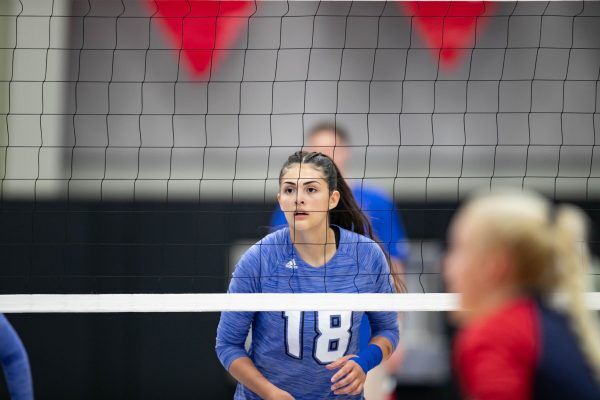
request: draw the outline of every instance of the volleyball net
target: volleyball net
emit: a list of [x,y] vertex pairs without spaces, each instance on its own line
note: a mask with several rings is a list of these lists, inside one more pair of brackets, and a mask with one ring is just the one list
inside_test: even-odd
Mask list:
[[[598,227],[600,211],[600,4],[596,2],[426,2],[228,1],[218,2],[143,0],[89,1],[37,1],[7,0],[0,3],[0,312],[117,312],[303,309],[442,311],[456,308],[456,297],[445,292],[440,270],[446,229],[458,203],[474,190],[507,186],[537,190],[556,200],[579,203]],[[280,169],[288,155],[306,146],[306,131],[324,121],[346,128],[350,161],[344,171],[350,186],[376,188],[396,205],[407,235],[381,234],[383,248],[406,247],[403,275],[409,294],[238,295],[224,294],[238,256],[267,232],[274,209]],[[600,309],[597,291],[589,295],[590,308]],[[599,255],[598,238],[592,235],[591,250]],[[592,268],[589,275],[593,282],[600,272]]]

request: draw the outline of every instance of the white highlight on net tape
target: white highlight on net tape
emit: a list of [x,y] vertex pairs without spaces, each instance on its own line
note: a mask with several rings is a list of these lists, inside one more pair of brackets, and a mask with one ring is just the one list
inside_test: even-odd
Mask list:
[[[338,294],[329,293],[303,294],[266,294],[126,294],[50,295],[44,294],[0,295],[0,312],[7,313],[113,313],[164,312],[210,312],[233,311],[308,311],[328,310],[351,311],[450,311],[458,309],[458,298],[456,294],[441,293],[419,294]],[[586,293],[588,306],[591,310],[600,310],[600,292]]]

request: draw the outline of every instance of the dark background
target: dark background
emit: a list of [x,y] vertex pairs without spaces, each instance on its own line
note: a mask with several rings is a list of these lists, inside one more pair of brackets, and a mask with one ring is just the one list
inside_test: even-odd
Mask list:
[[[4,202],[0,211],[1,293],[167,293],[190,292],[201,293],[224,292],[227,284],[229,247],[232,243],[265,235],[272,206],[263,204],[109,203],[52,203]],[[125,313],[121,314],[14,314],[8,316],[24,342],[30,358],[37,399],[231,399],[233,385],[214,354],[214,338],[219,315],[215,313]],[[403,203],[399,205],[410,240],[443,240],[447,226],[456,208],[456,203]],[[600,223],[600,205],[596,203],[581,203],[597,227]],[[594,243],[596,255],[599,246]]]

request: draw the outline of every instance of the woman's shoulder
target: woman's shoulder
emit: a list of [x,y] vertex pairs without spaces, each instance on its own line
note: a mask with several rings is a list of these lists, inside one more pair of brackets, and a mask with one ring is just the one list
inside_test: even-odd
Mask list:
[[270,233],[252,245],[244,254],[240,260],[240,262],[253,260],[258,261],[263,257],[266,257],[283,253],[286,251],[289,246],[289,228],[285,227]]
[[[522,298],[505,305],[491,313],[468,323],[458,335],[454,344],[454,363],[464,391],[468,397],[478,398],[487,393],[493,393],[504,394],[503,398],[529,398],[526,394],[531,392],[531,382],[523,377],[532,377],[534,372],[538,353],[537,348],[535,330],[535,317],[536,311],[534,302],[526,298]],[[505,376],[499,381],[497,375],[498,371],[506,371]]]
[[258,241],[255,245],[268,244],[277,244],[281,245],[289,243],[289,228],[287,225],[282,227],[271,232]]
[[496,348],[513,348],[518,353],[523,354],[536,349],[536,330],[537,308],[534,300],[524,297],[508,304],[491,314],[471,323],[459,333],[456,343],[456,350],[460,353]]
[[362,260],[366,260],[372,258],[377,258],[381,256],[385,257],[378,243],[366,236],[340,227],[340,245],[339,249],[344,253],[352,256],[353,257],[358,257]]
[[364,235],[357,233],[353,231],[342,228],[343,227],[338,227],[340,231],[340,243],[345,243],[354,244],[359,243],[364,244],[368,249],[371,244],[377,245],[377,243],[372,239]]

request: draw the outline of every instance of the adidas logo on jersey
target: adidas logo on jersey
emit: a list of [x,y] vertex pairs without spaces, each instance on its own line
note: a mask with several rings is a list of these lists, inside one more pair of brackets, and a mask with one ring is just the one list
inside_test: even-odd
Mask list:
[[285,266],[286,268],[293,269],[297,269],[298,267],[296,263],[295,259],[292,259],[286,263]]

